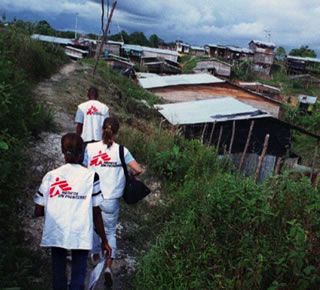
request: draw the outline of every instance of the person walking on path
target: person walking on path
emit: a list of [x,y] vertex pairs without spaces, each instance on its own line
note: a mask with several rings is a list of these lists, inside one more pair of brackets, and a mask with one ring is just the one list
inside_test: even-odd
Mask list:
[[[83,141],[80,136],[74,133],[68,133],[61,138],[61,146],[65,160],[65,164],[58,168],[47,173],[44,177],[38,192],[34,195],[35,209],[35,217],[44,216],[44,225],[41,246],[51,248],[53,281],[53,290],[83,290],[86,271],[88,253],[92,249],[93,241],[93,224],[102,241],[101,246],[102,251],[110,257],[112,251],[108,243],[99,206],[103,202],[103,197],[101,193],[99,178],[97,174],[81,165],[83,157]],[[71,250],[72,264],[71,282],[69,288],[66,276],[66,262],[67,250]]]
[[[104,274],[105,278],[105,283],[107,287],[111,287],[113,283],[112,272],[111,268],[112,262],[116,257],[117,246],[116,241],[116,228],[118,220],[120,204],[119,205],[119,200],[122,196],[124,191],[126,180],[120,157],[119,150],[120,145],[115,142],[115,137],[119,129],[119,122],[114,118],[106,118],[103,124],[103,140],[99,142],[88,144],[85,151],[84,161],[84,165],[90,167],[95,172],[99,174],[101,182],[101,189],[104,199],[101,205],[102,215],[104,221],[105,231],[107,235],[107,238],[112,249],[112,256],[107,260],[106,267]],[[141,167],[135,160],[127,148],[124,147],[124,156],[125,162],[132,171],[134,175],[140,175],[143,171]],[[91,256],[93,261],[99,259],[99,237],[94,233],[94,245]]]
[[102,140],[102,129],[103,122],[109,115],[109,110],[108,106],[98,101],[98,90],[94,87],[90,87],[87,95],[89,100],[79,105],[76,114],[75,118],[76,126],[76,133],[81,136],[85,144]]

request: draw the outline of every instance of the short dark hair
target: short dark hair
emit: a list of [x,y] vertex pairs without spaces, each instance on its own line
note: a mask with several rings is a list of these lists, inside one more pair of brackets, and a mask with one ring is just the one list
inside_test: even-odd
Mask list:
[[96,87],[92,86],[88,89],[87,95],[89,98],[92,97],[95,99],[98,99],[99,95],[98,90]]
[[61,148],[63,155],[64,153],[66,163],[79,164],[81,164],[83,160],[83,141],[81,137],[78,134],[74,133],[67,133],[62,137],[61,142]]

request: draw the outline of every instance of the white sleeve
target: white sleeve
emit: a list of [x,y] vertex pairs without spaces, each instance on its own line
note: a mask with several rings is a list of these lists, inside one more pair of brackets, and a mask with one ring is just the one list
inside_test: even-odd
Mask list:
[[49,187],[49,178],[48,174],[46,174],[43,179],[38,191],[35,194],[33,199],[36,204],[43,206],[45,206],[45,197],[48,193]]
[[78,123],[83,124],[84,122],[84,114],[82,110],[78,107],[75,118],[75,122]]
[[87,147],[86,148],[84,154],[83,165],[86,167],[88,167],[88,164],[89,160],[87,159],[89,159]]
[[102,203],[103,199],[103,196],[101,192],[100,185],[99,177],[97,173],[95,173],[94,176],[93,190],[92,195],[92,203],[93,207],[98,206]]
[[128,164],[136,159],[134,159],[134,158],[127,148],[124,147],[124,155],[125,163]]

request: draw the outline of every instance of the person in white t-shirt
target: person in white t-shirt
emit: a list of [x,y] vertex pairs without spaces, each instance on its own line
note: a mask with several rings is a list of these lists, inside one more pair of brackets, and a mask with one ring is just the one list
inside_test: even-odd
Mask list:
[[[107,266],[105,270],[105,282],[108,287],[112,287],[112,270],[111,272],[112,261],[116,256],[116,252],[117,248],[116,243],[116,227],[118,220],[120,204],[119,203],[119,198],[122,197],[125,185],[125,174],[121,163],[119,151],[119,145],[115,141],[115,136],[119,129],[119,122],[114,118],[108,117],[103,124],[103,140],[99,142],[88,144],[85,151],[84,161],[84,165],[90,168],[99,175],[101,182],[101,189],[104,200],[100,206],[102,211],[102,216],[104,221],[105,229],[109,243],[112,249],[112,253],[111,257],[107,262]],[[128,149],[124,147],[124,156],[125,162],[134,175],[140,175],[143,171],[141,167],[132,156]],[[94,241],[95,241],[91,256],[92,260],[99,258],[99,248],[97,245],[99,240],[95,234]]]
[[109,110],[108,106],[98,101],[98,90],[94,87],[90,87],[87,95],[89,100],[79,105],[76,113],[75,120],[77,124],[76,129],[76,133],[81,136],[85,144],[102,140],[102,126],[104,121],[109,115]]
[[[89,170],[81,165],[83,157],[83,141],[80,136],[74,133],[68,133],[62,137],[61,144],[66,163],[60,167],[47,173],[44,177],[38,192],[34,195],[35,207],[35,217],[44,216],[44,225],[41,246],[51,248],[53,280],[53,290],[69,289],[76,290],[84,289],[84,284],[88,254],[93,245],[93,230],[94,226],[102,241],[101,245],[102,251],[111,256],[111,249],[107,241],[100,209],[99,206],[103,200],[100,188],[99,176],[91,170]],[[71,250],[72,260],[72,270],[70,288],[68,288],[66,273],[66,260],[67,250]]]

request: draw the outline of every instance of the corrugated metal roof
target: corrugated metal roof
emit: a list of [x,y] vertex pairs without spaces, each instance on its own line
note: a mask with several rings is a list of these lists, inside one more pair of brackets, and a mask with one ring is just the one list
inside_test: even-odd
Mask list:
[[205,48],[203,47],[195,46],[191,46],[192,51],[193,50],[196,50],[205,51]]
[[176,56],[180,56],[179,55],[176,51],[164,49],[154,48],[137,45],[134,45],[126,44],[122,46],[124,47],[123,48],[127,50],[134,50],[142,52],[142,51],[146,51],[153,52],[161,54],[167,54]]
[[54,43],[59,44],[68,45],[73,44],[73,40],[72,39],[56,37],[52,36],[36,34],[33,34],[31,37],[32,39],[42,41]]
[[250,43],[252,42],[257,45],[261,45],[264,46],[271,47],[275,48],[276,46],[275,44],[271,42],[267,42],[258,40],[252,40]]
[[181,85],[190,85],[205,84],[224,83],[225,81],[218,78],[210,74],[204,74],[206,73],[198,74],[184,74],[178,75],[162,76],[154,74],[142,73],[138,73],[138,79],[139,83],[143,88],[148,89],[166,87]]
[[317,101],[317,97],[313,96],[301,95],[299,95],[299,99],[300,103],[309,104],[315,104]]
[[253,51],[252,50],[247,48],[243,48],[232,46],[229,46],[225,47],[232,51],[244,53],[253,54]]
[[272,116],[267,113],[261,111],[251,106],[241,102],[231,97],[222,97],[222,98],[188,102],[159,105],[155,105],[155,107],[172,125],[185,125],[215,122],[223,122],[231,120],[236,120],[251,119]]
[[320,59],[318,58],[304,57],[292,56],[288,55],[287,58],[288,59],[303,61],[310,62],[315,62],[320,63]]

